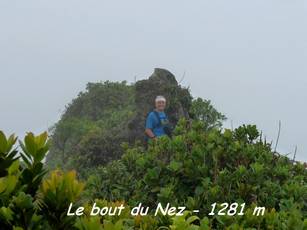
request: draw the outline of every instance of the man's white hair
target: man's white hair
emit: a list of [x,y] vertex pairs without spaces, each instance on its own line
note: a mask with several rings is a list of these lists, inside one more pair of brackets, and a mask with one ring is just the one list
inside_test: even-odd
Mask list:
[[161,96],[157,96],[155,99],[155,102],[162,101],[166,102],[166,98],[165,97],[160,95]]

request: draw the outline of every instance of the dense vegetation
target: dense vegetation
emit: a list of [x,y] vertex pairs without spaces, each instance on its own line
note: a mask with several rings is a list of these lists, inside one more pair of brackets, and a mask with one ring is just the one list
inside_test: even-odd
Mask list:
[[191,124],[183,119],[176,129],[176,135],[173,139],[163,138],[151,145],[146,151],[141,148],[128,148],[120,160],[112,162],[108,166],[98,168],[89,179],[88,188],[93,196],[113,200],[124,200],[135,206],[139,201],[152,208],[159,202],[166,203],[170,202],[176,206],[185,205],[190,210],[199,209],[203,216],[211,211],[211,204],[229,202],[246,203],[250,208],[254,205],[266,207],[270,216],[269,220],[265,218],[248,216],[242,217],[233,217],[217,216],[210,220],[210,224],[216,229],[222,229],[227,226],[253,227],[259,229],[271,228],[278,229],[303,229],[303,220],[307,215],[307,173],[305,167],[301,164],[294,164],[286,157],[273,154],[270,144],[266,143],[261,137],[255,126],[242,126],[233,131],[229,130],[222,131],[218,129],[205,130],[205,123],[197,121]]
[[[307,229],[307,173],[305,165],[291,160],[275,152],[253,125],[244,125],[234,130],[222,129],[222,122],[226,117],[214,108],[210,101],[192,97],[188,89],[181,87],[171,73],[157,68],[150,78],[129,85],[125,82],[116,83],[112,82],[89,83],[85,91],[80,93],[67,107],[59,122],[53,126],[49,140],[46,132],[37,136],[29,132],[17,147],[17,138],[13,135],[7,137],[0,130],[0,229],[31,230],[42,229],[113,230],[139,229],[150,230],[161,229],[184,230],[229,229],[293,229],[298,230]],[[152,108],[154,96],[164,94],[168,101],[167,112],[172,123],[176,127],[172,138],[163,137],[151,142],[146,148],[143,142],[144,120],[146,115]],[[120,216],[90,216],[90,210],[94,203],[100,207],[118,207],[123,204],[127,207]],[[183,216],[172,216],[154,215],[154,209],[159,202],[165,207],[168,203],[175,207],[183,206],[187,208]],[[131,216],[129,211],[140,203],[151,210],[146,216]],[[72,212],[80,206],[86,207],[83,216],[67,216],[67,211],[72,201]],[[225,212],[231,215],[216,215],[222,208],[225,201],[229,204],[237,203],[236,214],[230,206]],[[256,207],[265,207],[264,215],[256,216],[254,212]],[[209,215],[215,202],[217,205],[213,215]],[[47,155],[47,164],[42,163]],[[239,216],[239,207],[244,208]],[[192,212],[199,209],[199,213]]]
[[[67,106],[66,111],[59,122],[51,129],[52,133],[52,140],[51,151],[47,158],[47,162],[51,168],[58,167],[69,169],[76,169],[86,167],[92,167],[98,164],[103,164],[119,157],[121,153],[120,143],[125,140],[125,133],[120,131],[125,129],[129,120],[135,112],[135,108],[133,103],[134,97],[134,87],[126,84],[126,82],[117,83],[107,82],[102,83],[89,83],[85,92],[81,92],[78,97]],[[111,143],[119,143],[114,145]]]
[[88,170],[100,165],[104,165],[113,160],[118,159],[124,153],[120,143],[127,142],[132,146],[137,142],[144,142],[144,126],[146,114],[153,109],[154,99],[157,95],[164,95],[168,101],[166,111],[170,119],[173,126],[175,126],[179,119],[183,117],[188,119],[191,118],[205,121],[209,128],[221,126],[221,122],[225,119],[225,116],[219,112],[212,106],[210,101],[204,100],[200,98],[193,99],[188,89],[180,86],[173,75],[169,71],[161,69],[155,69],[155,71],[149,79],[137,81],[133,84],[127,84],[127,82],[109,82],[89,83],[85,91],[80,93],[67,107],[59,122],[57,122],[51,130],[51,147],[50,152],[47,157],[47,163],[52,170],[57,167],[65,169],[76,169],[82,174]]
[[[108,230],[121,229],[246,229],[307,229],[306,207],[307,193],[307,172],[302,164],[293,164],[288,158],[273,154],[270,145],[261,139],[255,126],[243,126],[233,131],[215,129],[205,130],[202,122],[198,121],[191,123],[181,119],[173,139],[162,138],[150,145],[148,151],[141,147],[127,148],[121,158],[95,170],[97,174],[92,174],[86,184],[77,181],[75,171],[64,173],[58,170],[50,173],[44,180],[43,177],[47,172],[41,162],[48,150],[47,133],[35,136],[29,132],[24,141],[20,143],[23,151],[19,152],[13,147],[17,139],[13,136],[7,137],[0,131],[0,223],[1,229],[72,229],[89,230],[104,229]],[[128,208],[136,205],[140,202],[152,208],[159,202],[186,207],[190,210],[199,209],[200,213],[196,216],[186,211],[183,216],[153,216],[153,212],[146,216],[131,216]],[[247,203],[243,215],[207,216],[214,202],[220,204],[226,202]],[[120,216],[89,216],[90,210],[94,201],[100,207],[117,207],[124,203],[127,208]],[[85,206],[85,215],[78,217],[66,215],[70,202],[74,202],[73,211],[80,205]],[[254,205],[266,207],[265,214],[260,216],[253,215]],[[21,162],[18,155],[23,159]]]

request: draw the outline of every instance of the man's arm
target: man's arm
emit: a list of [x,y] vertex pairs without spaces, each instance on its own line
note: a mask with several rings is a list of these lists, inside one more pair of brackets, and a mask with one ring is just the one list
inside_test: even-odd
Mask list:
[[154,118],[152,113],[150,113],[147,118],[146,121],[145,134],[150,138],[155,138],[155,134],[153,132],[154,122]]
[[145,134],[150,138],[155,138],[156,136],[155,135],[150,128],[146,128],[145,130]]

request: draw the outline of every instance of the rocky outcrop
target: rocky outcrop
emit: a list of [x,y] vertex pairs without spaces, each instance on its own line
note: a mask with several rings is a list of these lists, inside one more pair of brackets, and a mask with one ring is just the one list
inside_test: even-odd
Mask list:
[[167,70],[157,68],[150,77],[144,80],[137,81],[134,85],[126,85],[126,83],[112,82],[89,83],[85,92],[81,92],[68,106],[60,121],[55,125],[52,135],[52,146],[47,157],[47,163],[51,168],[55,168],[59,166],[66,169],[82,169],[106,164],[111,161],[120,158],[123,152],[121,145],[122,142],[127,142],[132,145],[137,141],[144,141],[145,120],[147,115],[154,107],[154,100],[157,95],[162,95],[166,97],[167,101],[167,107],[166,112],[173,126],[182,117],[188,117],[188,112],[191,106],[192,98],[188,90],[179,85],[174,75]]
[[191,104],[192,98],[187,88],[184,88],[179,85],[175,77],[172,73],[165,69],[156,68],[151,76],[147,79],[136,82],[135,87],[135,94],[136,114],[135,116],[128,125],[129,133],[129,141],[140,140],[144,138],[144,128],[145,120],[147,115],[154,107],[154,100],[157,95],[163,95],[167,100],[167,104],[166,113],[167,113],[171,123],[174,125],[178,121],[180,117],[189,117],[188,112]]

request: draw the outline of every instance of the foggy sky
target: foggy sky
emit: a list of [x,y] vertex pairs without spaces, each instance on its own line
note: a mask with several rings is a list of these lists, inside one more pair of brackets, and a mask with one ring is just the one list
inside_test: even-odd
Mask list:
[[27,131],[40,132],[46,130],[58,120],[65,107],[80,91],[85,89],[86,83],[109,80],[116,81],[126,80],[130,82],[148,77],[155,67],[165,68],[176,74],[178,81],[185,75],[181,84],[190,88],[193,96],[211,100],[217,109],[229,117],[224,126],[230,127],[231,122],[236,126],[245,123],[256,124],[269,140],[276,140],[279,119],[283,123],[278,149],[285,154],[293,152],[296,145],[298,146],[297,159],[307,161],[307,127],[306,123],[307,111],[306,102],[307,94],[307,3],[303,0],[259,0],[255,1],[243,0],[231,0],[168,1],[164,0],[148,1],[125,1],[35,0],[20,1],[14,0],[1,0],[0,5],[0,128],[8,133],[15,133],[22,137]]

